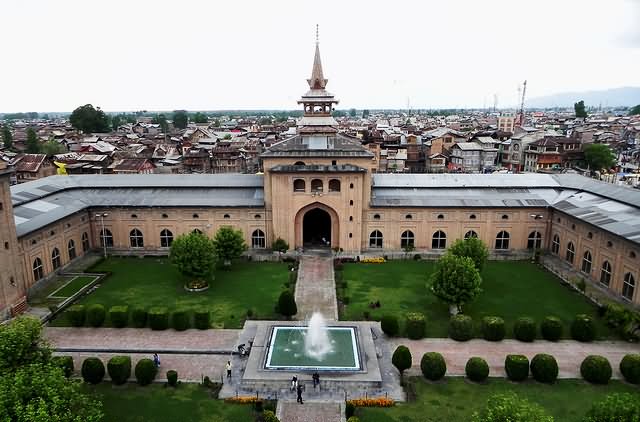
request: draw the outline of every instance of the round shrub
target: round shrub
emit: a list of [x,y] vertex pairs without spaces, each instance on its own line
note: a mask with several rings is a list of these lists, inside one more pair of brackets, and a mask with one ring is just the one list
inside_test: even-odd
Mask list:
[[210,328],[210,311],[204,308],[202,309],[196,309],[194,312],[194,324],[195,328],[203,330]]
[[381,328],[384,333],[391,337],[397,336],[399,332],[399,323],[397,317],[393,315],[384,315],[381,320]]
[[89,357],[83,361],[81,369],[81,374],[84,381],[91,384],[96,384],[100,383],[103,379],[105,374],[105,369],[104,365],[100,359],[93,357]]
[[562,337],[563,331],[563,325],[560,319],[556,317],[552,316],[546,316],[542,322],[540,328],[541,334],[544,339],[550,341],[558,341]]
[[517,340],[525,342],[531,342],[535,340],[536,334],[536,324],[534,319],[529,317],[521,317],[516,320],[514,327],[514,336]]
[[128,322],[128,316],[129,318],[128,310],[128,306],[124,305],[122,306],[112,306],[108,312],[110,321],[112,326],[116,328],[122,328],[126,326]]
[[142,328],[146,327],[148,314],[145,308],[139,307],[134,307],[131,311],[131,319],[133,327],[138,328]]
[[280,422],[280,421],[276,416],[274,412],[270,410],[265,410],[262,414],[262,418],[263,422]]
[[166,374],[168,385],[172,386],[176,386],[177,385],[178,375],[177,371],[173,370],[169,370]]
[[348,422],[360,422],[360,419],[358,417],[354,416],[350,417],[347,421]]
[[137,382],[141,385],[147,385],[151,383],[155,377],[157,372],[157,368],[152,360],[147,358],[143,358],[136,364],[135,369],[135,375]]
[[114,356],[108,361],[107,366],[107,370],[110,377],[114,385],[120,385],[126,383],[131,375],[131,358],[128,356]]
[[406,328],[406,334],[409,339],[420,339],[425,336],[426,328],[426,318],[424,314],[416,312],[412,312],[407,314]]
[[347,400],[345,407],[345,415],[347,419],[351,418],[354,415],[356,407],[355,406],[352,402],[348,401]]
[[483,318],[482,323],[482,331],[484,339],[490,341],[500,341],[504,339],[506,333],[505,324],[504,320],[500,317],[494,316],[488,316]]
[[147,317],[149,326],[152,330],[164,330],[168,328],[169,322],[169,314],[167,308],[163,307],[157,307],[149,309]]
[[488,377],[489,373],[489,367],[486,361],[479,357],[471,357],[467,362],[465,368],[465,373],[469,379],[475,382],[481,382],[485,381]]
[[611,378],[612,374],[612,368],[610,363],[605,357],[597,355],[590,355],[585,358],[581,364],[580,369],[581,376],[588,382],[596,384],[607,384]]
[[640,354],[628,354],[623,357],[620,363],[619,368],[626,381],[633,384],[640,384]]
[[523,381],[527,379],[529,375],[529,361],[527,357],[523,355],[507,355],[505,361],[505,370],[508,378],[512,381]]
[[435,381],[439,380],[443,378],[446,372],[446,363],[443,357],[440,353],[434,352],[427,352],[422,357],[420,366],[423,374],[428,380]]
[[547,354],[537,354],[531,361],[530,367],[533,378],[539,382],[548,383],[553,383],[557,379],[558,373],[558,365],[555,358],[551,355]]
[[399,345],[394,352],[392,356],[392,364],[399,370],[401,377],[405,370],[411,368],[412,364],[412,356],[409,349],[403,345]]
[[596,336],[596,330],[595,323],[591,317],[584,314],[580,314],[576,316],[571,325],[571,335],[573,339],[583,342],[590,342],[594,340]]
[[190,328],[190,316],[188,311],[184,310],[177,310],[172,313],[172,317],[171,317],[174,330],[182,331]]
[[98,304],[92,304],[87,307],[87,321],[90,326],[94,327],[98,327],[102,326],[106,318],[106,311],[104,305]]
[[469,315],[458,314],[451,317],[449,325],[449,337],[457,341],[467,341],[473,338],[473,320]]
[[64,373],[65,377],[69,378],[73,373],[74,369],[74,365],[73,360],[71,356],[52,356],[52,363],[62,369]]
[[86,313],[86,309],[84,305],[77,304],[69,307],[66,313],[68,314],[71,325],[75,327],[81,327],[85,325]]

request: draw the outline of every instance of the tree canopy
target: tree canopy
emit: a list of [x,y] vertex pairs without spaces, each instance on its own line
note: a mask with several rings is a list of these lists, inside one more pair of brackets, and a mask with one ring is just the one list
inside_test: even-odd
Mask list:
[[586,118],[587,114],[584,102],[583,100],[577,101],[579,102],[574,103],[574,108],[576,117],[579,118]]
[[202,233],[192,232],[177,237],[171,244],[169,257],[172,264],[176,266],[179,272],[188,278],[208,280],[211,276],[215,268],[216,260],[216,256],[212,240]]
[[64,153],[65,151],[65,147],[61,144],[53,140],[52,140],[45,142],[41,147],[41,152],[47,156],[47,157],[51,157],[55,155]]
[[223,263],[227,267],[231,265],[231,260],[235,259],[241,256],[243,252],[248,248],[244,240],[244,236],[240,230],[236,230],[231,227],[223,226],[216,233],[213,240],[213,243],[216,255]]
[[187,127],[188,121],[189,120],[187,112],[184,110],[175,110],[173,116],[173,122],[175,127],[180,129],[184,129]]
[[5,149],[9,150],[13,148],[13,138],[11,130],[11,128],[9,124],[5,124],[2,129],[2,135],[3,145]]
[[86,133],[101,132],[109,132],[110,126],[108,117],[99,107],[95,108],[90,104],[86,104],[75,109],[69,117],[70,122],[73,127]]
[[453,245],[449,248],[448,252],[457,256],[465,256],[472,259],[477,270],[481,272],[488,258],[488,250],[485,244],[477,237],[468,237],[470,238],[456,240]]
[[163,114],[158,114],[153,118],[152,122],[155,124],[159,124],[163,133],[167,133],[168,131],[168,123],[165,115]]
[[272,250],[275,251],[279,253],[286,253],[289,249],[289,244],[283,239],[279,237],[272,243]]
[[636,396],[626,393],[617,393],[609,395],[603,400],[594,404],[587,414],[587,416],[584,422],[635,422],[640,420],[640,404]]
[[404,371],[411,368],[412,364],[412,357],[410,351],[407,347],[403,345],[399,345],[394,352],[392,356],[392,363],[398,370],[402,376]]
[[481,291],[481,277],[479,272],[476,268],[473,259],[469,257],[459,256],[448,253],[440,258],[436,266],[436,270],[432,274],[430,280],[432,293],[441,300],[451,305],[456,305],[460,311],[462,305],[471,302]]
[[35,154],[40,153],[41,147],[36,131],[32,128],[28,128],[26,134],[27,134],[26,145],[26,153]]
[[493,396],[488,399],[486,406],[481,412],[473,413],[472,422],[553,422],[554,418],[546,414],[542,407],[525,399],[520,397],[513,393],[499,394]]
[[203,123],[207,123],[208,121],[208,116],[201,112],[197,112],[192,116],[192,120],[196,123],[202,124]]
[[640,104],[638,104],[630,109],[629,114],[630,116],[635,115],[640,115]]
[[585,160],[591,169],[594,170],[610,169],[616,162],[616,157],[608,146],[603,144],[589,144],[584,147]]

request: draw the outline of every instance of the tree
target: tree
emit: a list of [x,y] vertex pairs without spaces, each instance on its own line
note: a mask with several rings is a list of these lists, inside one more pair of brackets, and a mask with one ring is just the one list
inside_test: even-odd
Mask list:
[[220,228],[214,237],[213,242],[215,253],[218,259],[222,260],[225,267],[229,267],[231,264],[231,260],[240,257],[247,248],[242,232],[239,230],[235,230],[231,227],[226,226]]
[[196,232],[192,232],[177,237],[171,244],[169,257],[172,264],[176,266],[179,272],[184,276],[193,279],[201,279],[207,281],[211,276],[215,267],[216,259],[215,251],[212,240],[205,235]]
[[53,140],[50,140],[43,144],[40,151],[48,157],[51,157],[55,155],[64,153],[65,149],[63,145]]
[[9,150],[13,148],[13,138],[11,130],[11,129],[8,123],[3,126],[2,133],[3,145],[5,149]]
[[362,117],[365,118],[369,117],[370,112],[368,111],[370,110],[365,110],[367,109],[363,110]]
[[603,144],[589,144],[584,147],[585,160],[591,169],[594,170],[610,169],[616,163],[616,157],[608,146]]
[[168,123],[165,115],[163,114],[158,114],[153,118],[152,122],[155,124],[159,124],[163,133],[167,133],[168,131]]
[[594,404],[587,414],[584,422],[634,422],[640,420],[640,404],[636,396],[626,393],[618,393],[609,395],[603,400]]
[[196,112],[192,117],[192,120],[196,123],[203,124],[201,123],[206,123],[208,122],[208,118],[205,114],[200,112]]
[[184,110],[175,110],[173,116],[173,120],[175,128],[184,129],[187,127],[188,121],[188,115],[186,111]]
[[12,371],[24,365],[31,363],[43,363],[48,362],[51,356],[51,352],[42,339],[42,326],[37,319],[30,317],[19,317],[10,323],[5,325],[0,325],[0,372],[8,371]]
[[117,131],[118,127],[122,124],[122,116],[120,115],[114,115],[112,116],[111,117],[111,128],[113,131]]
[[628,114],[631,116],[636,115],[640,115],[640,104],[639,104],[630,109],[630,110]]
[[271,119],[267,117],[264,117],[259,119],[259,125],[263,126],[266,125],[270,125],[272,124],[272,120]]
[[280,294],[278,302],[278,312],[289,319],[289,318],[297,313],[297,305],[295,301],[295,298],[293,294],[290,290],[285,290]]
[[584,101],[580,100],[579,102],[575,103],[574,104],[574,108],[576,117],[579,118],[585,118],[587,117],[587,113],[585,107]]
[[430,278],[431,286],[431,290],[434,295],[444,302],[457,307],[457,311],[461,311],[462,306],[471,301],[482,291],[480,287],[482,282],[480,274],[476,268],[473,260],[468,257],[461,257],[448,253],[439,259],[435,269]]
[[402,379],[404,371],[412,367],[412,357],[410,351],[407,347],[403,345],[399,345],[394,352],[392,356],[392,363],[399,371]]
[[41,147],[38,138],[37,134],[33,128],[28,128],[27,131],[26,149],[26,153],[36,154],[40,152]]
[[486,406],[481,412],[475,412],[472,417],[472,422],[553,422],[554,418],[546,414],[542,407],[525,399],[520,397],[513,393],[499,394],[493,396],[488,399]]
[[454,255],[464,257],[468,257],[472,259],[476,268],[479,272],[483,269],[488,257],[488,250],[485,244],[477,237],[469,237],[468,239],[457,239],[451,247],[450,247],[448,252]]
[[355,108],[351,108],[349,111],[349,116],[351,117],[355,117],[356,115],[356,110]]
[[95,108],[90,104],[86,104],[75,109],[70,116],[69,121],[73,127],[86,133],[100,132],[104,132],[108,131],[110,126],[108,117],[99,107]]
[[283,253],[286,253],[289,249],[289,244],[283,239],[279,237],[272,243],[272,250],[278,252],[280,257]]

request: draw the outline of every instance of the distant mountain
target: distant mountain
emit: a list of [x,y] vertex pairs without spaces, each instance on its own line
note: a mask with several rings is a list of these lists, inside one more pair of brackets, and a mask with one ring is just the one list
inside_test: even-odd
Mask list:
[[525,104],[527,108],[573,107],[574,103],[583,99],[587,107],[597,107],[600,105],[607,107],[625,106],[630,107],[640,104],[640,87],[622,87],[613,89],[593,91],[571,92],[560,93],[542,97],[533,98],[526,100]]

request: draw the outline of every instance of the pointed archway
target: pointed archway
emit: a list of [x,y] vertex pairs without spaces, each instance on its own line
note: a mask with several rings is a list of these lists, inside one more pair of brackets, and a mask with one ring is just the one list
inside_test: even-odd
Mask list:
[[308,205],[300,209],[296,215],[295,220],[295,244],[296,248],[303,247],[329,247],[334,248],[339,247],[339,222],[337,213],[330,206],[317,202]]

